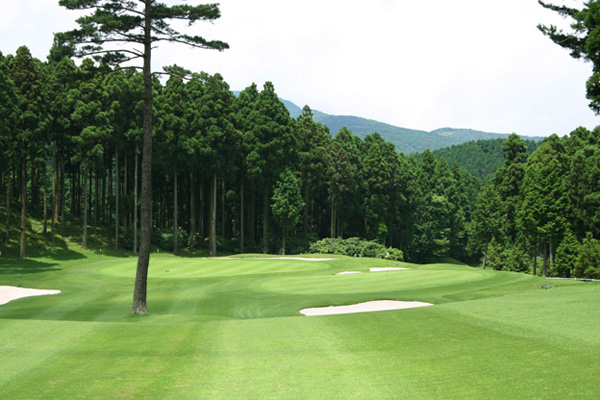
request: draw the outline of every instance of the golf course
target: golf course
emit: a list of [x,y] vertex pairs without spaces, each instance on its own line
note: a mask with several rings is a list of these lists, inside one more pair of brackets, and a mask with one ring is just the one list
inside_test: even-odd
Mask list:
[[[130,315],[136,257],[124,254],[110,254],[69,248],[24,260],[0,256],[0,286],[53,290],[61,293],[15,299],[0,306],[0,392],[5,399],[448,399],[597,399],[600,395],[600,287],[599,283],[544,279],[527,274],[486,270],[458,264],[434,264],[420,265],[376,259],[318,255],[285,258],[259,255],[243,255],[209,259],[193,254],[152,254],[148,284],[148,315]],[[303,316],[301,309],[348,305],[377,300],[391,300],[431,303],[430,307],[324,316]],[[371,268],[402,268],[373,272]]]

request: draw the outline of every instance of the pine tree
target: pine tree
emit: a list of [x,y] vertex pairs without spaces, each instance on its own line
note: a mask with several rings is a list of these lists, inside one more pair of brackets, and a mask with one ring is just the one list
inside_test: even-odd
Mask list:
[[[561,160],[561,155],[564,151],[557,136],[553,135],[545,139],[541,146],[532,155],[528,161],[523,183],[516,222],[528,235],[531,243],[537,244],[537,239],[542,239],[544,246],[548,247],[550,257],[549,262],[551,266],[554,262],[555,246],[561,241],[563,233],[568,228],[568,219],[570,207],[566,190],[564,184],[564,179],[566,172],[565,164]],[[546,276],[548,262],[544,257],[543,276]]]
[[[3,121],[0,125],[0,173],[4,176],[5,173],[9,172],[15,156],[17,139],[16,141],[18,114],[18,100],[15,86],[8,74],[8,67],[1,52],[0,53],[0,121]],[[10,178],[6,175],[6,213],[4,242],[9,245],[10,237]]]
[[331,140],[327,127],[314,121],[313,117],[313,113],[309,106],[305,106],[301,114],[294,123],[293,128],[294,134],[298,141],[298,147],[299,166],[302,176],[304,208],[303,213],[303,239],[307,240],[310,232],[312,232],[312,223],[309,218],[311,199],[317,198],[318,193],[325,190],[325,186],[326,158],[328,145]]
[[20,179],[21,216],[20,258],[26,258],[26,227],[27,205],[27,166],[28,162],[33,165],[43,153],[48,136],[44,134],[48,126],[47,101],[44,94],[41,66],[39,62],[32,57],[28,48],[23,46],[18,49],[14,58],[10,61],[9,74],[15,85],[18,97],[18,116],[16,128],[16,156],[20,164],[21,172]]
[[[219,41],[209,41],[201,37],[182,34],[170,27],[169,22],[173,20],[184,20],[191,24],[198,21],[212,21],[220,17],[219,5],[213,4],[193,6],[187,5],[178,5],[168,6],[155,0],[146,0],[135,2],[128,0],[60,0],[59,4],[71,10],[91,10],[93,13],[80,17],[77,21],[81,28],[56,35],[57,41],[73,48],[75,56],[95,55],[108,64],[118,64],[137,59],[143,59],[144,93],[144,115],[142,161],[141,226],[141,238],[132,309],[132,314],[147,314],[146,300],[148,268],[149,264],[152,208],[151,172],[152,154],[153,94],[151,64],[152,48],[163,41],[181,43],[197,48],[222,50],[228,48],[227,44]],[[128,44],[134,47],[123,48],[117,44]]]
[[469,235],[468,248],[470,253],[474,255],[483,255],[482,264],[482,269],[486,269],[490,244],[493,241],[497,243],[495,239],[499,237],[500,233],[500,228],[503,224],[502,220],[503,216],[501,210],[501,199],[492,181],[487,183],[482,189],[478,195],[472,220],[469,225]]
[[178,198],[178,176],[185,154],[181,146],[182,139],[187,129],[187,122],[184,117],[184,111],[186,107],[185,98],[185,89],[182,77],[173,76],[169,78],[159,98],[159,112],[160,128],[158,133],[160,136],[159,140],[162,144],[158,151],[158,158],[162,167],[161,169],[171,175],[173,180],[173,255],[179,255],[178,220],[178,211],[179,207]]
[[271,82],[266,82],[262,90],[258,95],[256,103],[256,112],[251,113],[249,123],[254,130],[245,134],[249,150],[246,159],[249,178],[255,181],[262,190],[262,204],[263,252],[268,254],[269,246],[269,206],[273,186],[281,172],[287,167],[295,167],[297,142],[292,134],[289,113],[285,106],[279,99]]
[[596,0],[588,1],[583,3],[583,8],[579,9],[562,5],[558,6],[550,3],[546,3],[541,0],[537,2],[544,7],[556,12],[561,16],[571,20],[570,26],[572,31],[567,33],[553,25],[548,26],[541,24],[537,27],[556,44],[570,51],[570,54],[573,58],[591,62],[593,66],[591,75],[586,84],[587,90],[587,97],[590,101],[589,106],[597,115],[600,114],[600,36],[597,34],[600,27],[600,1]]
[[326,155],[326,178],[330,209],[330,226],[329,233],[331,238],[342,236],[342,231],[348,221],[352,220],[354,212],[354,208],[358,207],[362,208],[362,202],[356,201],[355,197],[360,188],[360,179],[358,171],[362,169],[362,161],[359,156],[362,151],[363,142],[355,136],[346,128],[342,128],[335,137],[329,144]]
[[286,247],[286,235],[293,230],[299,221],[302,210],[304,206],[304,202],[302,198],[300,189],[301,183],[298,179],[288,167],[280,176],[275,185],[273,194],[271,207],[274,218],[282,231],[282,254],[285,255]]

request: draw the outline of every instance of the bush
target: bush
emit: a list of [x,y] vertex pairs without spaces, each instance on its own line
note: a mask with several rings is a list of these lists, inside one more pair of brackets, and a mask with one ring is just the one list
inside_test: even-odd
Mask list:
[[574,267],[574,276],[579,278],[600,279],[600,246],[597,240],[593,238],[591,233],[588,232],[580,249],[579,255]]
[[387,259],[397,261],[404,261],[403,251],[395,248],[388,247],[373,241],[369,241],[354,237],[346,239],[336,238],[327,238],[311,243],[309,250],[310,253],[333,254]]
[[527,272],[529,269],[530,260],[528,255],[519,248],[513,247],[505,250],[506,260],[505,265],[503,269],[508,271],[519,272]]
[[556,251],[555,265],[551,267],[550,276],[567,277],[571,277],[572,272],[574,269],[579,255],[580,245],[573,232],[569,230],[565,235],[562,240]]
[[495,270],[502,270],[506,263],[506,258],[502,248],[502,245],[498,243],[495,239],[492,239],[488,246],[487,260],[486,267],[489,267]]
[[[162,250],[167,251],[173,251],[174,246],[173,245],[174,238],[173,229],[167,230],[153,230],[151,238],[151,243],[158,247]],[[180,249],[182,249],[186,246],[188,237],[187,233],[180,227],[178,230],[178,244]]]

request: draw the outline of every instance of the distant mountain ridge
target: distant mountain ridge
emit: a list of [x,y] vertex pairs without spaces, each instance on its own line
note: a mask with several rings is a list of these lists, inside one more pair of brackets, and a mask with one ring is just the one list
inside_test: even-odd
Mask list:
[[[333,115],[324,113],[313,109],[314,120],[328,127],[333,137],[342,127],[346,127],[355,135],[364,139],[367,135],[377,132],[386,140],[394,144],[397,150],[405,155],[422,152],[427,149],[431,151],[473,141],[491,139],[500,139],[509,137],[509,133],[494,133],[468,129],[459,129],[446,127],[434,130],[430,132],[399,127],[373,120],[355,116]],[[292,118],[297,118],[302,112],[302,108],[288,100],[280,99],[289,111]],[[526,137],[527,140],[541,141],[544,137]]]

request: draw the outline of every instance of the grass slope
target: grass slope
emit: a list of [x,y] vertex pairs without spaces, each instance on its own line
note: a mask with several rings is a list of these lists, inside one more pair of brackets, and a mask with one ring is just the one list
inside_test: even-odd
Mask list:
[[[212,259],[152,254],[149,284],[149,316],[129,315],[135,259],[70,249],[23,261],[10,257],[0,257],[0,284],[46,289],[61,289],[61,294],[15,300],[0,307],[0,394],[9,399],[106,399],[110,398],[187,399],[482,399],[594,399],[600,396],[597,372],[600,368],[600,286],[596,283],[545,280],[528,275],[474,269],[469,267],[446,264],[420,266],[374,259],[346,258],[326,261],[268,260],[250,258]],[[376,299],[415,300],[435,303],[434,307],[384,312],[315,317],[302,317],[297,311],[306,307],[347,304]],[[412,270],[370,273],[369,267],[408,266]],[[334,275],[345,270],[360,270],[363,274]],[[542,283],[554,286],[549,290],[540,290]]]

